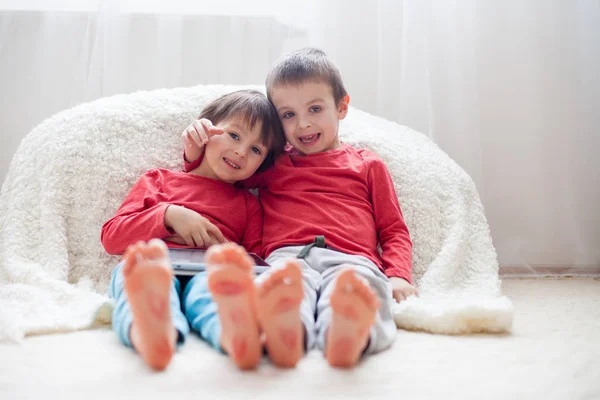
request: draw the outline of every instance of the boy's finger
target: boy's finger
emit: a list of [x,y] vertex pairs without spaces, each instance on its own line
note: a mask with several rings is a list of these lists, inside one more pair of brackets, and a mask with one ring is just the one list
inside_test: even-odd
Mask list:
[[187,246],[191,247],[195,247],[195,244],[193,238],[190,236],[192,235],[186,235],[182,237]]
[[194,239],[195,245],[195,247],[201,248],[205,247],[205,243],[203,238],[198,232],[194,232],[192,235]]
[[208,138],[211,136],[210,131],[212,127],[213,129],[212,123],[208,120],[204,119],[200,121],[201,123],[202,129],[198,129],[200,130],[198,131],[203,133],[201,135],[204,140],[203,142],[205,145],[208,141]]
[[184,130],[181,136],[182,140],[183,141],[185,145],[189,145],[193,143],[192,133],[195,132],[194,128],[190,125]]
[[216,127],[212,127],[211,129],[210,127],[209,134],[210,132],[211,136],[216,135],[220,135],[224,133],[224,130],[221,128]]
[[212,224],[211,225],[207,227],[207,231],[208,231],[216,238],[219,243],[226,243],[227,241],[221,232],[219,228]]
[[203,130],[207,132],[209,132],[213,125],[211,121],[207,119],[202,119],[198,121],[202,127]]
[[197,120],[192,123],[194,124],[192,124],[195,129],[200,132],[200,131],[204,131],[206,129],[204,124],[203,123],[204,119],[202,120]]
[[203,247],[208,248],[210,244],[211,240],[211,239],[207,231],[204,230],[200,230],[198,233],[202,238],[204,245]]
[[209,140],[209,136],[207,134],[204,130],[201,130],[201,131],[197,133],[199,133],[200,140],[201,140],[203,145],[207,144]]
[[202,147],[204,144],[200,134],[199,133],[196,129],[195,127],[189,131],[190,140],[195,143],[198,147]]
[[223,129],[214,126],[210,120],[206,119],[201,119],[200,122],[208,136],[209,137],[214,135],[218,135],[224,133]]

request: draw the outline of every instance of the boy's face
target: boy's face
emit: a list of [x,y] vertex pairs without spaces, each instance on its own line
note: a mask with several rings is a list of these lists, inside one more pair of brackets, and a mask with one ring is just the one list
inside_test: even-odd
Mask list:
[[341,145],[338,136],[339,120],[345,119],[348,109],[349,96],[345,96],[339,104],[335,104],[331,87],[327,83],[313,82],[305,82],[297,85],[279,85],[272,88],[270,92],[272,101],[282,122],[287,141],[298,151],[305,154],[312,154],[337,148]]
[[230,183],[234,183],[248,178],[253,175],[265,159],[269,150],[261,141],[261,124],[257,123],[252,130],[244,120],[225,120],[215,125],[224,130],[223,134],[212,136],[206,146],[204,158],[199,168],[203,176],[221,180]]

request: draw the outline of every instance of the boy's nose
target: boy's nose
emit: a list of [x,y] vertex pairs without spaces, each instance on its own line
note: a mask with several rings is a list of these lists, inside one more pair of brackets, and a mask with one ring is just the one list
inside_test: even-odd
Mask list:
[[309,118],[303,118],[301,119],[300,120],[300,128],[304,129],[310,127],[311,125],[309,120],[307,119]]
[[241,158],[245,158],[246,154],[246,150],[244,148],[240,148],[235,151],[236,155],[237,155]]

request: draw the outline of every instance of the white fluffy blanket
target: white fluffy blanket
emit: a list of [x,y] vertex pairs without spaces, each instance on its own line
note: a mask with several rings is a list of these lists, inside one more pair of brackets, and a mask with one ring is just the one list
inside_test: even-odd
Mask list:
[[[145,170],[156,167],[178,169],[182,167],[180,133],[197,115],[204,104],[222,94],[240,88],[233,86],[199,86],[191,88],[150,91],[105,98],[64,111],[41,123],[24,139],[13,159],[0,195],[0,339],[18,340],[27,335],[85,329],[110,322],[111,304],[106,295],[111,270],[119,259],[105,254],[99,239],[102,223],[112,216],[134,183]],[[512,303],[501,295],[497,259],[477,191],[470,177],[430,140],[420,133],[353,108],[340,127],[343,142],[373,150],[383,158],[391,172],[414,246],[414,277],[421,293],[420,298],[411,298],[395,308],[396,322],[400,328],[430,331],[436,333],[502,332],[510,330],[512,322]]]

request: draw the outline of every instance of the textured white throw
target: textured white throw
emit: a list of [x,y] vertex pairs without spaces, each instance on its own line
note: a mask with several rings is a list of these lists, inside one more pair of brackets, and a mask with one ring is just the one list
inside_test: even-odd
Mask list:
[[[13,159],[0,196],[0,340],[20,340],[26,335],[72,331],[110,323],[111,303],[106,295],[111,271],[119,259],[106,255],[100,242],[100,230],[103,223],[112,216],[132,186],[145,170],[157,167],[179,170],[182,166],[180,133],[198,114],[203,105],[222,94],[243,87],[218,85],[142,92],[105,98],[64,111],[41,123],[22,142]],[[396,307],[395,314],[398,327],[439,333],[510,332],[513,312],[510,300],[501,294],[496,255],[478,194],[471,178],[427,137],[410,129],[352,108],[340,127],[343,142],[373,150],[385,161],[393,177],[402,210],[413,241],[413,275],[421,293],[420,298],[411,298]]]

